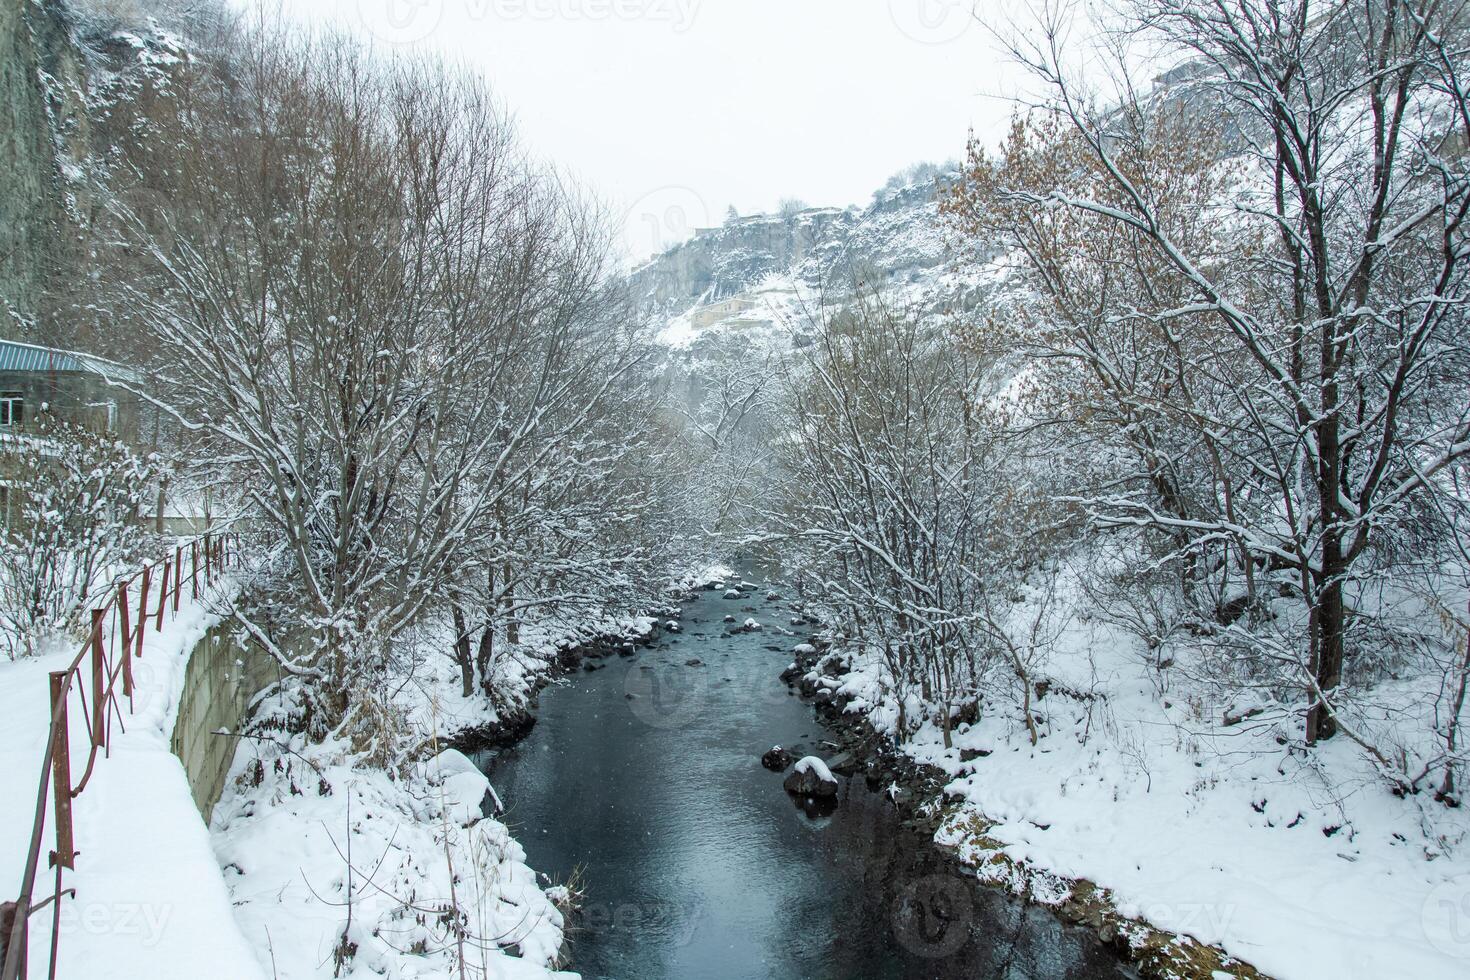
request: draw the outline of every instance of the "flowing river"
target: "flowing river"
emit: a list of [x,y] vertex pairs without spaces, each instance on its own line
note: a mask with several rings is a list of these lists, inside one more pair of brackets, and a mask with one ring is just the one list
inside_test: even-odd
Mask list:
[[[1117,956],[1087,931],[1064,925],[1047,913],[957,877],[918,833],[904,827],[895,807],[860,776],[844,778],[837,806],[829,814],[805,814],[782,789],[782,775],[761,768],[760,755],[774,744],[832,755],[817,717],[778,678],[799,638],[778,632],[791,615],[785,602],[725,599],[715,590],[685,604],[681,630],[631,657],[611,656],[541,693],[537,726],[521,743],[479,759],[509,810],[504,817],[524,845],[530,865],[561,883],[578,874],[586,901],[570,932],[572,968],[589,980],[861,980],[869,978],[1095,978],[1132,976]],[[730,635],[725,615],[760,620],[763,631]]]

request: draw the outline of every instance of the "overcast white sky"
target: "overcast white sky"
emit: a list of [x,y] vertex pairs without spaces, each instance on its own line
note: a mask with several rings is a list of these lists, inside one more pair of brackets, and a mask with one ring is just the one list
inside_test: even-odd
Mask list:
[[1010,113],[1002,97],[1016,91],[1017,71],[1001,57],[992,36],[971,15],[999,22],[1015,0],[873,0],[283,0],[291,13],[348,24],[388,43],[428,48],[468,62],[488,76],[519,121],[521,131],[538,154],[566,165],[626,215],[628,250],[645,254],[666,246],[692,227],[720,222],[731,204],[743,214],[772,209],[788,195],[818,205],[864,204],[889,175],[911,163],[961,157],[968,128],[994,134]]

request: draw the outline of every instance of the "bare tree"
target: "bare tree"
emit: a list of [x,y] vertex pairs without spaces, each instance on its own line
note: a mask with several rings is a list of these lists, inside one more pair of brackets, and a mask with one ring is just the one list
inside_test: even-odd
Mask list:
[[[1105,323],[1156,335],[1151,361],[1130,362],[1149,383],[1125,376],[1120,403],[1186,422],[1196,444],[1175,446],[1146,469],[1151,478],[1185,467],[1197,473],[1218,469],[1216,493],[1176,502],[1161,481],[1088,496],[1084,502],[1103,526],[1154,528],[1196,555],[1219,542],[1233,541],[1244,572],[1288,570],[1309,614],[1300,678],[1307,691],[1306,739],[1316,741],[1346,728],[1339,701],[1354,613],[1351,598],[1368,572],[1376,543],[1408,519],[1470,447],[1463,343],[1465,220],[1470,194],[1462,148],[1470,137],[1470,118],[1458,64],[1466,35],[1462,5],[1401,0],[1363,5],[1292,0],[1142,0],[1129,8],[1129,30],[1190,60],[1182,88],[1145,98],[1127,86],[1116,109],[1100,110],[1063,66],[1061,18],[1045,17],[1039,42],[1015,50],[1053,93],[1046,110],[1087,157],[1081,173],[1038,180],[1003,172],[994,184],[994,197],[1017,206],[1019,222],[1047,223],[1058,212],[1113,231],[1136,250],[1138,294],[1107,299],[1092,311]],[[1231,152],[1184,189],[1185,212],[1177,212],[1180,168],[1149,168],[1146,162],[1198,156],[1161,117],[1182,104],[1196,118],[1217,112],[1229,119]],[[1174,385],[1148,373],[1172,353],[1178,358]],[[972,152],[970,187],[991,179],[991,165]],[[1231,193],[1217,193],[1203,184],[1224,179]],[[1054,280],[1046,288],[1064,296],[1069,287]]]
[[789,372],[785,427],[792,433],[780,446],[781,493],[770,517],[783,532],[784,558],[803,579],[816,583],[814,595],[854,645],[879,652],[899,738],[905,738],[927,720],[931,705],[947,743],[952,719],[974,705],[993,668],[1005,663],[1018,681],[1022,704],[1029,705],[1031,672],[1045,656],[1044,644],[1028,641],[1011,611],[1013,594],[1035,568],[1024,553],[1049,526],[1047,495],[1026,492],[1030,476],[1008,462],[1021,458],[997,451],[1006,428],[986,363],[957,349],[944,327],[862,290],[845,308],[826,308],[807,361]]
[[231,466],[280,571],[287,627],[306,631],[312,642],[285,651],[242,610],[239,615],[290,669],[322,679],[335,713],[348,708],[353,689],[367,695],[391,654],[391,639],[471,579],[483,585],[484,609],[513,593],[481,576],[504,561],[521,514],[638,363],[634,335],[598,314],[608,297],[608,235],[598,213],[560,179],[527,160],[503,114],[479,80],[426,63],[377,60],[343,37],[299,40],[269,26],[241,33],[228,79],[202,71],[187,81],[175,137],[179,152],[196,163],[178,179],[178,210],[158,222],[121,210],[130,243],[150,260],[147,277],[116,284],[128,307],[156,341],[169,410]]

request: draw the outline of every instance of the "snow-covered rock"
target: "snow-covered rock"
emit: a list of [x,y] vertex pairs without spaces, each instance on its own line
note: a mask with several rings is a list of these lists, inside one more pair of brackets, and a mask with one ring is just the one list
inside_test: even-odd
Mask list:
[[425,763],[427,781],[439,792],[446,818],[460,827],[467,827],[483,818],[482,803],[490,787],[489,781],[467,756],[457,750],[449,749]]
[[836,797],[839,783],[823,760],[815,756],[806,756],[797,762],[783,784],[786,791],[793,794],[803,796]]

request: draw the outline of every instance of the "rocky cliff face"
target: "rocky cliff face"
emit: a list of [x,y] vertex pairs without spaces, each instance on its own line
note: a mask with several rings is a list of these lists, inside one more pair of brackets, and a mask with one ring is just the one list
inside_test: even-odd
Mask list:
[[[791,216],[763,215],[733,220],[718,229],[707,230],[631,272],[628,281],[635,298],[675,346],[703,346],[708,338],[733,331],[754,337],[765,331],[778,348],[802,331],[799,323],[816,304],[841,303],[857,284],[883,288],[900,301],[926,312],[943,312],[972,305],[976,296],[973,266],[962,266],[947,247],[938,212],[939,182],[926,180],[883,193],[868,208],[810,209]],[[754,308],[712,328],[690,313],[736,295],[750,300]]]
[[920,277],[944,264],[945,251],[938,223],[936,185],[922,182],[897,190],[864,209],[816,208],[790,216],[762,215],[734,220],[719,228],[707,230],[650,261],[629,275],[634,293],[647,307],[673,313],[742,293],[774,277],[784,277],[804,287],[831,289],[855,275],[903,281]]
[[189,56],[180,39],[148,17],[138,24],[67,0],[0,0],[0,336],[51,344],[79,343],[81,323],[57,311],[91,301],[89,296],[61,296],[79,283],[74,273],[90,228],[116,189],[113,169],[127,174],[160,170],[158,161],[147,157],[150,99],[167,87],[170,70]]
[[17,328],[16,318],[28,319],[37,313],[47,272],[60,239],[64,213],[51,112],[47,92],[45,64],[58,69],[66,62],[48,49],[66,35],[54,5],[23,0],[0,0],[0,305],[12,312],[0,329],[13,333]]

